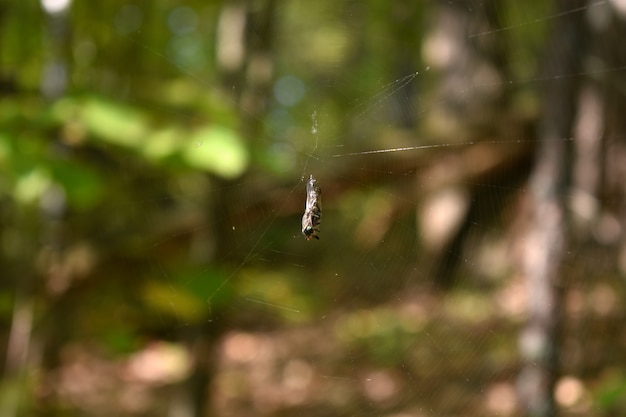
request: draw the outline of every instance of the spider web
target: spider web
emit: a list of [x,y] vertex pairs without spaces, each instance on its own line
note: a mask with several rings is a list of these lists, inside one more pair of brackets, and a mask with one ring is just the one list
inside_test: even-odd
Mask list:
[[[214,182],[193,171],[174,179],[162,189],[148,180],[145,194],[130,198],[127,205],[107,207],[112,216],[123,211],[149,229],[173,212],[181,216],[180,224],[155,236],[136,229],[136,249],[151,253],[148,268],[140,270],[142,293],[156,313],[143,319],[166,339],[178,344],[188,330],[219,334],[211,406],[217,415],[295,415],[305,410],[311,415],[416,416],[481,415],[514,415],[517,370],[517,332],[524,318],[525,296],[521,279],[515,275],[513,261],[516,199],[524,198],[524,184],[515,187],[497,179],[473,174],[469,162],[509,148],[532,146],[535,140],[515,131],[488,135],[476,139],[441,142],[399,128],[396,115],[413,112],[416,124],[427,121],[433,112],[450,103],[415,93],[435,71],[427,66],[377,83],[376,90],[359,92],[341,121],[316,102],[313,90],[324,85],[305,85],[301,99],[289,106],[280,106],[275,92],[268,118],[254,118],[262,127],[253,147],[273,149],[278,157],[294,162],[278,175],[257,168],[235,180]],[[305,241],[299,230],[308,175],[316,176],[323,195],[320,241]],[[216,230],[203,216],[207,199],[229,198],[230,211],[210,214],[232,231],[225,254],[212,246],[210,234]],[[496,30],[472,33],[470,38],[499,37],[531,25],[549,22],[609,4],[602,1],[566,12],[532,17]],[[510,90],[543,85],[559,79],[626,71],[624,66],[571,74],[506,79],[492,84]],[[152,46],[138,44],[208,92],[233,100],[200,75]],[[443,295],[433,284],[439,260],[458,258],[453,270],[455,286]],[[478,195],[483,196],[461,245],[445,245]],[[130,181],[143,166],[130,157],[120,171]],[[579,388],[579,379],[564,380],[563,397]],[[457,87],[456,94],[467,97],[481,85]],[[565,263],[573,269],[577,252],[573,249]],[[299,81],[297,72],[283,68],[283,75]],[[573,404],[580,405],[588,391],[584,387]],[[186,262],[171,252],[188,250]],[[156,205],[163,206],[148,218],[143,216]],[[122,43],[137,43],[131,35],[122,37]],[[279,232],[292,225],[293,233],[287,237]],[[226,259],[210,258],[218,252]],[[393,137],[380,143],[376,137]],[[259,194],[251,199],[248,189]],[[199,153],[205,143],[196,144]]]

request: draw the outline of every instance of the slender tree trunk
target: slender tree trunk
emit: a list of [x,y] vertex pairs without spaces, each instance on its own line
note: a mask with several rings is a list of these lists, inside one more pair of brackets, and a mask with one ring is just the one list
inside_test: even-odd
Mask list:
[[[62,219],[66,210],[65,192],[60,186],[50,185],[38,198],[39,209],[29,209],[16,203],[14,207],[16,211],[11,217],[14,223],[6,228],[15,228],[20,231],[19,238],[12,241],[14,256],[11,267],[1,273],[15,282],[15,295],[6,355],[6,364],[2,384],[13,388],[13,394],[4,396],[0,401],[0,415],[10,417],[31,414],[33,410],[33,375],[35,370],[41,367],[40,349],[56,353],[50,335],[40,330],[49,322],[51,314],[37,314],[37,295],[41,290],[40,286],[45,285],[48,297],[43,303],[46,313],[50,313],[56,294],[52,294],[49,276],[44,271],[44,281],[40,281],[40,273],[34,269],[35,259],[46,260],[37,264],[40,269],[51,271],[63,252],[63,232]],[[45,36],[44,48],[47,51],[40,80],[40,91],[43,98],[51,102],[65,94],[68,82],[68,55],[70,51],[70,31],[67,7],[61,10],[53,11],[44,6]],[[58,137],[52,137],[50,149],[61,149],[63,145]],[[48,404],[40,404],[42,410],[46,410]]]
[[[536,164],[530,178],[531,222],[528,230],[523,265],[528,289],[528,321],[521,335],[520,346],[524,366],[518,380],[520,403],[527,415],[542,417],[553,416],[557,413],[553,393],[559,369],[559,327],[561,318],[560,267],[568,242],[566,204],[566,195],[570,183],[571,157],[571,139],[576,110],[575,105],[580,82],[581,66],[584,48],[584,13],[571,13],[555,21],[548,46],[542,116],[539,127],[539,144]],[[585,1],[557,0],[557,13],[585,5]]]
[[[240,110],[242,135],[247,139],[257,137],[262,127],[261,122],[267,108],[266,99],[270,90],[273,74],[273,61],[271,53],[273,48],[273,32],[276,7],[276,0],[266,0],[256,4],[247,0],[225,1],[220,17],[218,26],[217,55],[218,66],[223,79],[224,91],[233,91],[232,99],[236,101]],[[219,326],[207,318],[206,324],[193,329],[186,337],[192,349],[194,368],[187,384],[185,416],[201,417],[211,414],[211,387],[215,372],[217,344],[226,330],[226,326]],[[214,176],[215,190],[206,210],[212,229],[214,251],[212,255],[218,263],[241,262],[238,258],[233,258],[238,252],[232,239],[232,212],[236,202],[232,193],[234,181]],[[208,315],[214,314],[209,310]]]
[[[506,107],[507,95],[504,81],[507,71],[507,62],[502,37],[496,35],[501,26],[497,12],[499,1],[466,0],[453,2],[442,0],[437,3],[436,23],[425,41],[425,61],[441,74],[438,105],[430,110],[432,131],[436,135],[443,135],[445,142],[481,140],[499,131]],[[481,210],[481,205],[490,198],[489,193],[481,193],[479,189],[467,186],[465,191],[471,194],[471,201],[458,228],[449,236],[437,255],[438,259],[434,268],[433,279],[437,287],[446,290],[454,285],[455,274],[463,255],[463,249],[473,225]],[[453,54],[446,54],[446,50],[457,51]],[[510,176],[512,183],[517,180]]]
[[[502,39],[496,32],[501,26],[497,15],[498,1],[465,0],[452,2],[444,0],[439,0],[433,28],[427,35],[424,43],[423,52],[425,63],[441,74],[438,90],[439,105],[429,110],[430,117],[427,121],[432,132],[448,141],[452,138],[458,141],[474,140],[497,131],[507,97],[505,78],[507,70],[506,57]],[[441,123],[441,117],[446,123]]]

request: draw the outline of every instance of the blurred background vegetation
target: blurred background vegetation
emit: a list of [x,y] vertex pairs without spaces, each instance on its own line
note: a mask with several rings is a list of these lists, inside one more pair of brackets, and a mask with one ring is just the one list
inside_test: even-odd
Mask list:
[[[625,239],[626,93],[625,10],[621,1],[392,1],[160,0],[151,2],[44,0],[37,2],[0,1],[0,348],[1,357],[0,412],[2,416],[516,416],[521,415],[612,416],[626,413]],[[300,233],[306,177],[314,174],[323,191],[323,216],[319,241],[306,241]]]

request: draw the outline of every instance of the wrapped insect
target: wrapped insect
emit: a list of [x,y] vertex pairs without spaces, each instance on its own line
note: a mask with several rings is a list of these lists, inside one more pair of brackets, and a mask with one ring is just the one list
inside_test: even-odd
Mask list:
[[321,220],[321,190],[317,183],[316,179],[311,174],[306,186],[306,192],[307,194],[304,214],[302,218],[302,232],[306,239],[309,240],[313,237],[319,240],[317,233],[319,233],[319,227]]

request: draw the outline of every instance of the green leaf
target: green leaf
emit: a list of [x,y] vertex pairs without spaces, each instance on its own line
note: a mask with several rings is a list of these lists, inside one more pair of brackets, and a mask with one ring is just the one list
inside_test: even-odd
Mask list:
[[170,157],[180,152],[181,143],[186,134],[181,129],[173,128],[165,128],[167,129],[156,130],[147,140],[142,149],[142,153],[148,158],[157,162]]
[[194,322],[204,319],[207,313],[220,308],[232,300],[232,292],[229,287],[223,285],[229,277],[217,269],[192,267],[187,268],[180,266],[172,275],[168,282],[153,280],[146,283],[142,290],[143,298],[147,305],[160,313],[174,316],[179,320]]
[[16,183],[15,190],[15,198],[20,202],[24,204],[32,204],[37,201],[46,189],[50,186],[52,181],[48,172],[40,168],[35,168],[30,170],[22,175],[20,175]]
[[64,188],[71,205],[81,208],[86,208],[91,207],[99,201],[104,191],[104,185],[101,177],[91,170],[73,163],[65,162],[56,162],[52,167],[52,175]]
[[193,167],[211,172],[226,178],[234,178],[242,174],[248,165],[249,157],[247,150],[242,140],[233,130],[220,126],[212,126],[214,127],[203,128],[193,133],[186,147],[183,151],[183,157],[186,162]]
[[60,101],[54,106],[53,111],[57,119],[64,122],[76,118],[84,124],[87,131],[98,139],[121,146],[133,148],[139,146],[148,132],[147,120],[144,114],[131,106],[97,97],[90,97],[83,99],[68,98]]

